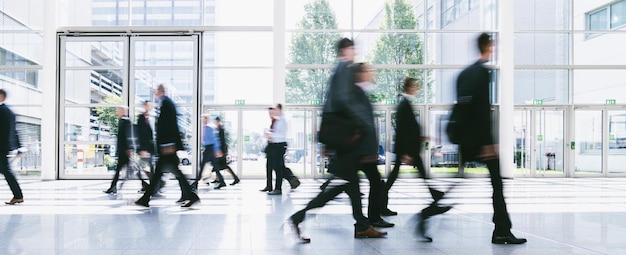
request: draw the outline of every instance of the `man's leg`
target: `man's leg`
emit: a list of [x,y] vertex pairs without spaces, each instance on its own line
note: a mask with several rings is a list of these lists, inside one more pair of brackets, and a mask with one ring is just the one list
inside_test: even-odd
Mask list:
[[370,183],[370,186],[368,212],[368,217],[372,226],[379,227],[392,227],[395,225],[387,222],[382,219],[380,214],[381,210],[382,201],[384,197],[385,184],[381,177],[380,173],[378,171],[376,162],[370,162],[366,163],[361,163],[361,170],[365,173]]
[[160,181],[163,174],[162,167],[164,163],[163,162],[163,158],[161,157],[160,156],[156,164],[154,173],[150,177],[150,183],[147,190],[146,191],[140,199],[135,202],[136,206],[137,205],[148,207],[151,195],[155,194],[160,188]]
[[188,207],[200,200],[199,197],[193,192],[191,186],[188,181],[184,174],[182,173],[178,167],[178,163],[179,161],[178,157],[174,154],[170,155],[165,155],[164,163],[166,168],[170,170],[170,172],[174,174],[178,180],[181,190],[181,197],[187,202],[180,207]]
[[115,174],[113,178],[111,183],[110,188],[103,192],[110,194],[118,192],[117,191],[117,184],[121,170],[124,166],[128,166],[129,160],[128,156],[124,155],[118,155],[118,160],[115,171]]
[[282,191],[282,182],[284,171],[285,171],[284,166],[284,154],[286,150],[286,144],[274,144],[272,150],[272,154],[271,158],[272,158],[270,167],[275,171],[276,177],[274,189],[271,194],[280,194]]
[[7,156],[9,151],[0,151],[0,172],[4,175],[7,182],[12,192],[13,196],[10,202],[7,202],[7,204],[13,204],[14,201],[18,203],[23,202],[23,196],[22,191],[16,178],[12,171],[10,170],[10,166]]
[[272,185],[272,174],[273,170],[272,169],[272,165],[271,160],[272,162],[272,149],[273,149],[271,144],[268,144],[265,151],[266,151],[266,184],[265,188],[264,188],[259,191],[271,191],[273,190]]
[[381,214],[388,216],[395,215],[397,215],[397,213],[393,211],[392,211],[388,208],[389,192],[392,186],[397,178],[398,177],[401,164],[399,157],[396,157],[396,161],[392,170],[389,174],[388,178],[385,185],[384,195],[381,208]]

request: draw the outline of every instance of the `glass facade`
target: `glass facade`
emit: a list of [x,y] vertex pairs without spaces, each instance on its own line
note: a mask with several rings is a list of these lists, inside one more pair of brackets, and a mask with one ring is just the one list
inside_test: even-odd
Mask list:
[[[97,174],[99,166],[106,171],[115,139],[111,121],[103,117],[118,106],[129,106],[134,117],[143,101],[153,101],[153,87],[160,83],[167,84],[179,109],[181,124],[189,147],[197,146],[200,106],[227,113],[233,126],[233,141],[245,141],[248,116],[282,98],[287,107],[301,107],[290,115],[294,120],[293,142],[289,160],[306,175],[322,163],[312,158],[318,147],[308,141],[314,138],[311,126],[317,124],[317,111],[325,94],[329,75],[336,60],[335,43],[341,37],[352,37],[356,43],[357,61],[372,63],[377,85],[370,96],[377,108],[381,155],[389,159],[393,145],[393,122],[389,121],[398,98],[400,81],[407,76],[416,77],[423,86],[415,102],[426,133],[432,136],[424,154],[434,173],[472,173],[458,168],[458,163],[444,164],[443,155],[458,155],[457,149],[447,141],[444,130],[450,105],[454,103],[454,84],[459,71],[479,57],[473,39],[482,31],[490,32],[496,41],[496,53],[489,65],[493,70],[493,101],[496,105],[510,102],[499,102],[500,86],[510,86],[514,89],[516,152],[519,174],[536,176],[551,173],[569,176],[579,173],[626,173],[619,168],[622,135],[619,126],[626,95],[626,82],[622,73],[626,53],[623,49],[626,1],[544,0],[513,0],[513,13],[499,13],[502,1],[494,0],[293,0],[57,0],[55,21],[60,49],[44,44],[44,0],[0,0],[0,87],[10,92],[7,102],[18,115],[18,126],[33,155],[21,166],[30,176],[41,170],[41,126],[43,101],[46,85],[58,86],[54,80],[42,77],[45,68],[58,69],[60,115],[57,150],[62,163],[59,172],[80,174],[75,163],[81,149],[83,173]],[[500,66],[498,45],[501,15],[514,15],[513,57],[513,84],[499,84]],[[58,51],[60,66],[44,66],[43,52]],[[566,128],[584,123],[590,118],[598,122],[592,138],[584,128]],[[587,157],[603,162],[591,168],[584,166]],[[62,30],[67,27],[80,29],[82,33],[65,34]],[[595,106],[593,110],[578,112],[578,106]],[[242,156],[248,147],[233,145]],[[543,146],[545,151],[533,150],[527,146]],[[382,160],[387,171],[393,160]],[[198,149],[190,148],[190,157],[198,155]],[[244,170],[245,164],[237,160],[238,167]],[[546,157],[551,151],[557,154],[551,159]],[[477,166],[476,174],[485,172]]]

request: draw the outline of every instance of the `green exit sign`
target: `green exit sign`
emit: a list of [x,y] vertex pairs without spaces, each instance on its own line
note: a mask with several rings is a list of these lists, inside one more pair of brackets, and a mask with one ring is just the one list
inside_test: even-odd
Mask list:
[[616,100],[614,99],[607,99],[606,101],[606,105],[614,105],[616,104]]
[[245,100],[235,100],[235,105],[245,105]]
[[391,105],[396,104],[396,100],[386,100],[386,104],[389,105]]
[[533,99],[533,105],[543,105],[543,100],[539,99],[535,99],[534,101]]
[[317,99],[313,100],[311,100],[310,103],[312,105],[319,105],[321,104],[321,100]]
[[250,140],[250,136],[249,135],[245,135],[244,137],[244,141],[249,142]]

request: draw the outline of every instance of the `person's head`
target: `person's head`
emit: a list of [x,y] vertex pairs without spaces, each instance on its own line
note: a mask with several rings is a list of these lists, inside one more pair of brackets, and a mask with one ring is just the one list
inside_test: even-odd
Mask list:
[[202,117],[202,122],[204,125],[208,125],[209,123],[209,117],[211,117],[207,114],[203,114]]
[[4,89],[0,89],[0,103],[5,101],[6,99],[7,94],[5,90]]
[[279,103],[277,104],[273,107],[274,109],[274,114],[277,115],[281,115],[282,113],[282,104]]
[[373,74],[371,70],[369,65],[365,63],[356,63],[356,74],[355,72],[356,78],[356,82],[373,82],[374,75]]
[[406,77],[403,82],[402,87],[402,91],[406,94],[411,95],[415,95],[417,91],[421,88],[421,84],[415,79],[411,77]]
[[342,60],[351,62],[354,61],[355,55],[356,55],[355,51],[354,42],[351,40],[347,38],[342,38],[342,39],[338,41],[337,46],[338,55]]
[[216,125],[217,127],[221,127],[222,124],[221,121],[220,117],[216,117],[215,120]]
[[275,112],[275,107],[271,106],[273,107],[269,107],[268,110],[268,114],[271,120],[272,119],[273,119]]
[[118,106],[116,109],[116,113],[117,117],[121,117],[129,115],[128,114],[128,108],[124,106]]
[[152,107],[152,103],[148,100],[147,100],[143,102],[144,112],[145,113],[149,113]]
[[492,52],[493,41],[492,40],[490,35],[486,33],[481,33],[477,40],[477,45],[481,55],[481,58],[485,60],[489,60],[491,56]]
[[166,89],[164,85],[165,84],[159,84],[156,89],[155,92],[155,96],[157,99],[161,99],[166,93]]

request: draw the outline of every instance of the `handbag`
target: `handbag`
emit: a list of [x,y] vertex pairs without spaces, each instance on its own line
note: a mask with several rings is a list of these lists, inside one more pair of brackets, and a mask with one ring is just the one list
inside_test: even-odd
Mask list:
[[318,133],[318,139],[320,143],[325,144],[328,149],[343,150],[351,150],[355,148],[362,135],[362,131],[354,123],[344,116],[338,113],[332,112],[324,112],[322,115],[322,119],[319,132]]

